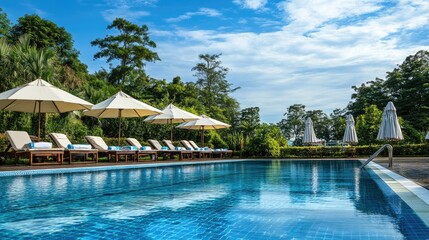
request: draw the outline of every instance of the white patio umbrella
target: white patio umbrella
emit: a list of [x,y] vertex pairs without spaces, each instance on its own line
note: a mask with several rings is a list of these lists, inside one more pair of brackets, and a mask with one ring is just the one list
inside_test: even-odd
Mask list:
[[396,113],[396,109],[391,101],[389,101],[384,110],[382,116],[382,120],[377,137],[377,140],[385,140],[394,141],[403,140],[403,137],[399,122]]
[[216,120],[205,115],[201,115],[199,119],[193,120],[194,121],[185,122],[177,126],[177,128],[187,129],[196,130],[200,130],[202,131],[201,138],[202,147],[204,147],[204,130],[211,129],[220,129],[229,128],[230,126],[229,124]]
[[317,141],[317,140],[313,126],[313,122],[312,122],[311,118],[307,118],[305,122],[305,128],[304,132],[303,143],[316,143]]
[[77,110],[90,109],[93,104],[88,102],[69,93],[54,86],[42,79],[36,79],[36,80],[7,91],[0,93],[0,109],[20,112],[39,113],[38,130],[38,141],[40,141],[40,133],[41,113],[62,113]]
[[190,121],[200,118],[196,115],[181,109],[177,107],[172,104],[169,104],[168,106],[163,109],[161,114],[156,115],[152,115],[146,118],[144,121],[151,123],[158,124],[169,124],[171,125],[170,136],[170,140],[173,141],[173,123],[181,123]]
[[162,113],[163,112],[147,104],[135,99],[121,91],[107,99],[95,105],[88,111],[84,111],[84,115],[91,116],[99,118],[119,118],[118,141],[118,145],[120,145],[121,127],[121,118],[140,117],[156,114]]
[[429,140],[429,131],[428,131],[425,137],[426,140]]
[[343,142],[352,144],[358,142],[358,140],[355,127],[355,122],[353,117],[350,113],[346,118],[346,127],[345,132],[343,138]]

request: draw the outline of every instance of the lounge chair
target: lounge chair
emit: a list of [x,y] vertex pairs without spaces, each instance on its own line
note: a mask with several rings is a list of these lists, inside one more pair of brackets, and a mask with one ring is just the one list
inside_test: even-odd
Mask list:
[[[91,145],[76,144],[72,144],[66,135],[61,133],[50,133],[49,135],[52,140],[55,144],[57,146],[65,149],[65,159],[68,159],[70,165],[71,164],[72,164],[73,157],[83,157],[83,162],[79,162],[82,163],[97,163],[98,161],[98,151],[97,149],[93,149]],[[92,160],[88,161],[89,157]]]
[[[6,131],[5,133],[14,151],[14,154],[17,159],[24,155],[29,155],[29,164],[30,166],[38,164],[62,164],[64,156],[64,148],[52,148],[52,144],[48,143],[33,143],[29,135],[26,131]],[[51,157],[56,158],[56,162],[51,162],[33,163],[34,157],[44,157],[49,158]]]
[[174,155],[178,155],[180,161],[184,159],[184,156],[189,155],[190,153],[189,151],[177,150],[169,150],[169,148],[163,148],[161,144],[156,140],[152,139],[149,139],[148,141],[151,146],[158,151],[158,155],[162,154],[165,155],[170,155],[170,159],[174,159]]
[[180,140],[181,144],[188,150],[195,152],[197,152],[199,156],[199,158],[212,158],[213,151],[209,150],[202,150],[196,149],[188,142],[190,141],[184,140]]
[[[218,156],[221,158],[224,158],[222,157],[226,156],[232,157],[233,152],[232,150],[222,149],[208,149],[213,151],[213,157],[217,155]],[[196,149],[202,149],[192,140],[188,142]]]
[[127,138],[126,141],[129,144],[133,146],[136,146],[138,150],[137,153],[137,161],[139,161],[141,156],[150,156],[152,160],[155,160],[155,162],[158,158],[158,151],[156,150],[149,149],[145,146],[142,146],[138,140],[134,138]]
[[94,148],[98,150],[99,154],[105,154],[107,157],[109,161],[110,161],[112,157],[115,157],[115,162],[118,162],[121,157],[125,157],[125,161],[128,161],[128,157],[131,157],[134,161],[137,154],[137,149],[135,150],[128,149],[126,148],[122,148],[118,146],[108,146],[102,138],[98,136],[86,136],[85,138],[90,145]]
[[163,140],[163,141],[167,146],[169,149],[170,150],[184,151],[186,153],[184,154],[190,155],[193,160],[195,155],[198,158],[200,158],[200,152],[198,151],[193,150],[184,148],[185,147],[178,147],[174,146],[174,145],[171,140]]

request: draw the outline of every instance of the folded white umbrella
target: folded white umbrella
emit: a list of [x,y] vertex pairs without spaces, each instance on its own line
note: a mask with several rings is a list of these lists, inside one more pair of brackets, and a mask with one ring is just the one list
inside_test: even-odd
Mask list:
[[428,131],[425,137],[426,140],[429,140],[429,131]]
[[346,118],[346,127],[345,132],[343,138],[343,142],[348,143],[357,143],[358,141],[358,140],[355,127],[355,122],[353,117],[350,113]]
[[230,125],[209,117],[205,115],[201,115],[199,119],[193,120],[194,121],[185,122],[177,126],[177,128],[189,129],[194,130],[201,130],[202,132],[201,139],[202,145],[204,148],[204,130],[211,129],[221,129],[228,128],[231,126]]
[[303,143],[316,143],[317,141],[317,140],[313,126],[313,122],[312,122],[311,118],[307,118],[305,122],[305,128],[304,132]]
[[40,141],[40,113],[61,113],[79,110],[90,109],[93,104],[71,94],[52,85],[44,80],[40,79],[37,79],[29,83],[4,92],[0,94],[0,109],[20,112],[39,113],[38,138]]
[[146,118],[144,121],[156,124],[170,124],[171,126],[170,136],[170,140],[173,141],[173,123],[181,123],[190,121],[200,118],[196,115],[181,109],[177,107],[172,104],[169,104],[168,106],[163,109],[161,114],[156,115],[152,115]]
[[402,140],[404,139],[402,133],[400,125],[397,117],[396,110],[396,109],[391,101],[389,101],[384,110],[382,116],[382,120],[377,137],[377,140]]
[[[84,111],[84,115],[91,116],[99,118],[120,118],[141,117],[156,114],[162,113],[163,112],[147,104],[135,99],[121,91],[107,99],[95,105],[88,111]],[[119,121],[118,138],[118,145],[120,144],[121,128],[121,124]]]

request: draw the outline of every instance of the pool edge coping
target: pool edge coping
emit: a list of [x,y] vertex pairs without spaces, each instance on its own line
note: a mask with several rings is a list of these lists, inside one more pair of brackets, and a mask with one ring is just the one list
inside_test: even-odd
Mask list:
[[[370,162],[366,167],[367,167],[374,173],[394,192],[416,213],[425,224],[429,227],[429,190],[419,185],[413,181],[398,174],[374,162]],[[410,194],[421,201],[417,201],[414,199],[409,199],[412,198]],[[363,163],[365,160],[360,159],[359,161]],[[405,189],[409,192],[400,191]]]

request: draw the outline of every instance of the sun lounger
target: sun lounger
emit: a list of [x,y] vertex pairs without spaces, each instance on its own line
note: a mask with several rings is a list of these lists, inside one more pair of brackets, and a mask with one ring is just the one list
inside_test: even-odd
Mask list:
[[188,142],[190,141],[184,140],[180,140],[181,144],[188,150],[198,153],[200,159],[201,158],[212,158],[213,151],[209,150],[202,150],[196,149]]
[[141,156],[150,156],[152,160],[155,160],[155,162],[158,158],[158,151],[156,150],[154,150],[150,147],[146,146],[142,146],[138,140],[134,138],[127,138],[126,141],[129,144],[133,146],[136,146],[138,150],[137,153],[137,161],[139,161]]
[[197,156],[195,157],[200,158],[200,152],[192,149],[187,149],[184,147],[178,147],[174,146],[174,145],[171,140],[163,140],[163,141],[167,146],[169,149],[170,150],[182,151],[186,153],[184,154],[190,155],[193,160],[194,158],[194,156]]
[[[208,148],[208,150],[212,150],[213,152],[213,157],[218,156],[221,158],[229,156],[230,157],[232,157],[233,152],[232,150],[224,149],[212,149]],[[188,142],[196,149],[202,149],[192,140]]]
[[102,138],[98,136],[86,136],[85,138],[92,147],[98,150],[99,154],[105,154],[107,157],[109,161],[110,161],[112,157],[115,157],[115,162],[118,162],[121,157],[125,157],[125,161],[128,161],[128,156],[132,158],[134,161],[137,153],[137,149],[134,150],[129,147],[109,146],[108,146]]
[[163,148],[163,147],[157,140],[149,139],[148,141],[151,146],[155,149],[158,150],[158,154],[169,155],[170,155],[170,159],[174,159],[174,155],[178,155],[180,161],[184,159],[184,156],[191,154],[189,151],[177,150],[171,150],[167,147]]
[[[66,135],[61,133],[50,133],[49,135],[52,140],[55,144],[57,146],[65,149],[65,159],[68,159],[70,165],[73,161],[73,157],[82,157],[83,161],[78,163],[97,163],[98,161],[98,150],[93,148],[91,147],[93,146],[86,144],[72,144]],[[88,162],[88,159],[92,159],[90,160]]]
[[[23,131],[6,131],[5,133],[14,151],[14,154],[17,159],[24,155],[29,155],[29,165],[44,164],[62,164],[64,155],[64,148],[52,148],[52,144],[40,142],[33,142],[27,132]],[[36,163],[33,161],[35,157],[44,157],[49,158],[51,157],[56,158],[56,162],[48,162]]]

